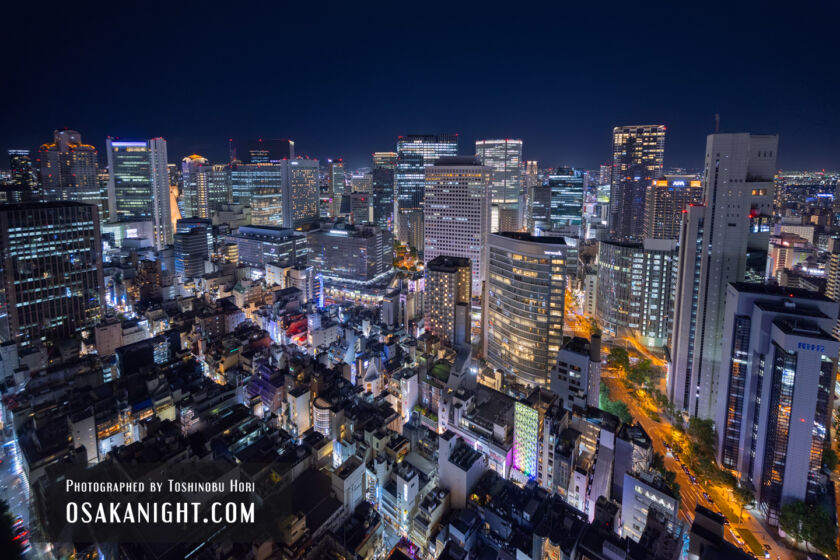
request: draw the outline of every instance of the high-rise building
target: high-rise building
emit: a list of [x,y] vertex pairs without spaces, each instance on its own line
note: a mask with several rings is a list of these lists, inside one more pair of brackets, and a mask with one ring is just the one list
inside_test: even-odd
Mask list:
[[350,192],[355,193],[361,193],[370,194],[372,191],[372,175],[368,171],[363,173],[353,173],[350,178]]
[[491,172],[490,168],[481,164],[477,158],[470,156],[442,157],[425,171],[424,242],[423,255],[426,263],[440,256],[460,257],[470,259],[472,266],[472,290],[476,295],[481,293],[482,272],[484,245],[489,228],[487,199]]
[[[476,155],[482,164],[491,169],[491,184],[490,188],[491,204],[496,207],[496,212],[491,212],[491,232],[499,231],[499,210],[516,210],[515,215],[518,215],[520,196],[522,189],[521,164],[523,141],[516,139],[500,139],[496,140],[476,140]],[[492,216],[496,216],[495,221]]]
[[[541,230],[550,229],[574,237],[580,237],[582,233],[584,190],[584,179],[583,172],[569,168],[558,168],[549,175],[546,188],[550,191],[550,209],[549,213],[550,221],[548,229],[535,223],[535,227]],[[535,191],[540,191],[539,187]]]
[[637,241],[641,239],[644,220],[645,200],[645,191],[651,180],[662,175],[666,126],[662,125],[643,125],[641,126],[616,126],[613,131],[613,154],[610,197],[610,235],[612,239],[620,241]]
[[373,156],[372,187],[373,220],[380,228],[393,230],[394,204],[394,176],[397,158],[396,152],[375,152]]
[[[279,209],[282,198],[282,189],[284,173],[284,168],[278,164],[262,163],[264,164],[239,164],[231,166],[231,187],[233,203],[253,207],[252,198],[257,197],[275,195],[278,199],[276,205]],[[283,215],[279,211],[279,216]]]
[[611,178],[611,166],[608,164],[602,164],[600,167],[598,179],[598,185],[606,185],[610,184]]
[[562,237],[537,237],[523,233],[504,232],[488,235],[486,295],[484,303],[484,354],[489,364],[494,368],[515,376],[530,385],[550,386],[549,374],[562,344],[566,277],[566,245]]
[[188,228],[179,219],[178,230],[174,235],[174,250],[175,270],[176,274],[183,278],[196,278],[202,276],[205,272],[205,261],[209,259],[208,246],[208,224],[192,223]]
[[371,222],[371,195],[359,192],[355,192],[349,195],[350,203],[350,216],[352,224],[362,224]]
[[330,194],[334,197],[339,197],[344,194],[346,185],[346,178],[345,167],[342,159],[339,158],[334,160],[330,159],[327,160],[327,181]]
[[643,233],[644,238],[657,239],[679,239],[680,226],[684,212],[688,206],[702,204],[703,200],[702,182],[692,175],[667,175],[660,179],[654,179],[647,188],[646,195]]
[[676,240],[661,240],[647,239],[642,243],[628,243],[605,241],[599,243],[596,314],[605,331],[614,336],[620,336],[633,332],[646,346],[659,347],[666,345],[672,332],[674,288],[677,274]]
[[104,306],[102,248],[98,210],[96,206],[69,201],[55,201],[42,203],[31,202],[3,205],[0,209],[0,310],[0,342],[12,341],[23,347],[78,336],[95,325],[102,315]]
[[743,281],[746,274],[749,253],[755,249],[766,251],[769,239],[769,217],[772,213],[773,185],[779,136],[742,134],[712,134],[707,137],[704,180],[704,206],[689,207],[683,221],[680,241],[679,268],[675,302],[674,329],[668,373],[668,394],[677,408],[702,418],[713,418],[720,394],[718,376],[720,368],[723,318],[726,288],[729,283]]
[[246,197],[252,209],[251,220],[253,225],[266,225],[293,228],[312,222],[318,218],[319,187],[318,182],[318,160],[308,159],[297,159],[293,160],[283,160],[273,164],[238,166],[231,173],[234,192],[233,199],[242,205]]
[[[441,135],[411,135],[399,137],[397,144],[397,159],[395,171],[395,212],[408,212],[422,210],[424,198],[425,180],[425,168],[432,165],[440,158],[446,156],[457,156],[457,134],[443,134]],[[401,241],[407,241],[399,230],[399,221],[395,220],[397,227],[397,233]]]
[[41,145],[39,149],[40,175],[43,200],[78,201],[97,205],[101,217],[104,213],[105,203],[102,199],[98,184],[98,170],[97,151],[93,146],[82,143],[81,136],[76,130],[55,130],[53,142]]
[[257,139],[246,142],[245,150],[239,150],[237,154],[245,164],[253,164],[274,163],[286,159],[290,160],[295,158],[294,141],[287,139]]
[[840,344],[830,333],[834,326],[840,305],[824,296],[798,289],[736,282],[727,286],[722,342],[723,354],[720,365],[720,384],[715,415],[718,461],[723,467],[737,472],[741,481],[756,487],[758,502],[772,524],[776,524],[782,504],[797,499],[813,503],[819,498],[823,451],[830,442],[831,405],[834,388],[834,367]]
[[13,202],[32,201],[37,200],[40,195],[37,178],[29,150],[11,149],[8,152],[10,167],[10,186],[12,187],[9,191],[10,196],[7,195],[7,202]]
[[211,218],[220,206],[231,203],[233,199],[231,168],[222,164],[211,165],[206,158],[194,154],[186,157],[182,161],[182,176],[183,180],[182,203],[183,215],[191,217]]
[[452,347],[470,344],[470,318],[472,291],[472,268],[469,259],[441,255],[427,263],[425,270],[424,324],[426,332],[432,333]]
[[170,203],[170,180],[168,166],[167,144],[164,138],[156,138],[145,141],[120,141],[108,137],[106,141],[108,168],[107,196],[110,221],[152,221],[155,247],[161,249],[166,245],[172,243],[172,227]]
[[310,231],[306,236],[310,251],[309,263],[325,277],[332,278],[342,281],[367,282],[393,270],[393,245],[391,234],[373,225],[354,226],[340,223]]

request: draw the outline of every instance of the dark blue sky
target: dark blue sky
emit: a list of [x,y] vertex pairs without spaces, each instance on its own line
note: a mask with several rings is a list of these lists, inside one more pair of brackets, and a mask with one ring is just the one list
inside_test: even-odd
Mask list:
[[162,135],[169,140],[170,162],[195,151],[219,162],[227,157],[227,138],[288,137],[295,139],[298,152],[321,158],[343,156],[351,166],[368,165],[371,151],[392,150],[399,133],[459,132],[463,153],[472,153],[475,138],[522,137],[526,156],[547,167],[562,164],[591,168],[609,159],[611,127],[620,124],[667,124],[665,166],[701,167],[706,134],[713,130],[715,112],[720,113],[722,131],[780,132],[780,168],[840,169],[840,43],[836,37],[839,3],[707,2],[458,2],[249,2],[206,3],[113,1],[98,5],[83,2],[11,3],[3,8],[0,148],[37,148],[58,127],[74,128],[102,151],[106,135],[143,138]]

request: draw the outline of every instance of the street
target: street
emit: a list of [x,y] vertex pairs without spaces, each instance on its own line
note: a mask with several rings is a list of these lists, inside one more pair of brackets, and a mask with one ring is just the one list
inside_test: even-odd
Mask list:
[[[740,508],[718,488],[707,485],[703,488],[700,483],[694,485],[674,457],[665,447],[665,437],[673,428],[665,421],[656,422],[647,417],[637,402],[636,398],[630,395],[619,378],[602,375],[602,379],[610,389],[611,399],[621,401],[627,404],[633,417],[644,429],[652,440],[654,450],[664,456],[666,468],[676,473],[676,480],[680,487],[681,499],[679,517],[691,525],[696,503],[715,511],[719,511],[718,507],[708,502],[703,495],[704,489],[716,503],[725,499],[729,507],[737,514]],[[770,545],[771,558],[795,558],[790,550],[776,543],[773,538],[755,518],[752,511],[745,508],[741,524],[735,524],[725,531],[726,539],[749,552],[749,548],[736,541],[731,529],[745,528],[752,532],[762,545],[766,544]]]

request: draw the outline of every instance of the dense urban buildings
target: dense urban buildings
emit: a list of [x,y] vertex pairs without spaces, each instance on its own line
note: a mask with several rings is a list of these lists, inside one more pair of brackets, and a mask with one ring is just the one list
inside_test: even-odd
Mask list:
[[690,207],[683,222],[680,246],[680,264],[674,315],[674,329],[668,378],[668,394],[677,407],[701,418],[715,418],[715,405],[722,396],[719,375],[726,290],[728,283],[744,281],[747,271],[749,250],[764,248],[765,254],[769,240],[768,216],[772,213],[773,184],[778,148],[778,136],[742,134],[712,134],[707,137],[704,179],[704,207]]
[[562,238],[538,237],[522,233],[507,232],[489,235],[487,243],[487,262],[486,299],[484,303],[484,353],[488,362],[492,367],[514,376],[526,384],[548,387],[550,383],[549,374],[563,341],[563,327],[566,281],[566,246]]
[[345,281],[366,282],[391,271],[393,267],[392,237],[390,233],[372,225],[353,225],[342,223],[335,224],[324,222],[321,228],[310,231],[307,236],[310,253],[308,262],[325,276],[332,277]]
[[440,256],[460,257],[469,259],[472,265],[472,275],[473,293],[480,294],[483,278],[483,269],[485,250],[484,246],[489,227],[489,211],[487,203],[491,172],[490,168],[482,164],[477,158],[465,156],[441,157],[436,163],[425,170],[425,203],[423,212],[424,234],[423,254],[426,263]]
[[0,291],[4,312],[0,320],[0,338],[4,342],[13,342],[23,348],[65,338],[78,338],[84,331],[92,328],[104,312],[102,244],[97,206],[70,201],[55,201],[46,203],[7,204],[0,207]]
[[645,191],[651,180],[662,176],[666,127],[662,125],[640,125],[638,126],[618,126],[613,129],[613,138],[609,225],[611,238],[620,241],[637,241],[641,239],[645,215]]

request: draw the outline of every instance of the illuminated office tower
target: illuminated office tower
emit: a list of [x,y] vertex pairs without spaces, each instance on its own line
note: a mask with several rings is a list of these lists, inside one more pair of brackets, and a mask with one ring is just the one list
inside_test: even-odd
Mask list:
[[29,150],[10,149],[8,152],[10,167],[10,188],[7,197],[8,202],[33,201],[38,199],[39,195],[39,191],[37,178]]
[[[458,134],[444,134],[440,135],[411,135],[399,137],[397,144],[397,159],[395,171],[395,212],[406,213],[421,211],[423,207],[425,183],[425,169],[433,164],[441,157],[457,155]],[[400,227],[401,220],[396,219],[395,224],[399,241],[408,242],[405,231],[401,232]]]
[[5,311],[0,317],[0,342],[14,341],[21,347],[79,336],[83,331],[93,327],[101,317],[104,305],[102,255],[102,245],[98,209],[93,205],[70,201],[40,202],[0,205],[0,307]]
[[215,211],[222,205],[231,203],[233,198],[232,194],[231,171],[227,165],[212,165],[204,158],[195,154],[182,159],[183,190],[182,195],[183,201],[182,206],[183,214],[188,217],[210,218]]
[[433,334],[452,347],[470,344],[470,316],[472,292],[472,268],[470,259],[440,255],[428,263],[425,268],[424,323],[426,332]]
[[318,160],[298,158],[294,160],[282,160],[273,164],[237,165],[231,171],[231,180],[234,204],[250,204],[252,210],[250,222],[254,225],[268,225],[292,228],[296,228],[316,220],[318,216],[319,184],[318,179]]
[[615,127],[613,133],[613,154],[610,197],[610,235],[612,239],[620,241],[641,241],[644,220],[645,200],[645,191],[651,180],[659,177],[662,173],[666,129],[664,125],[644,125],[642,126],[623,126]]
[[119,141],[109,137],[106,141],[108,168],[107,196],[110,221],[152,221],[154,225],[154,242],[156,248],[161,249],[166,245],[172,243],[172,228],[170,202],[170,182],[166,139],[156,138],[145,141]]
[[716,402],[723,397],[718,377],[720,369],[723,319],[727,284],[744,281],[749,253],[757,249],[767,250],[769,239],[769,217],[772,213],[773,184],[778,146],[778,135],[736,134],[712,134],[707,137],[704,179],[704,206],[689,207],[682,223],[679,254],[679,271],[675,300],[674,327],[668,371],[667,393],[678,409],[687,411],[690,415],[710,419],[714,417]]
[[838,304],[828,298],[806,290],[758,284],[736,282],[727,286],[722,342],[723,354],[720,366],[720,389],[714,417],[717,441],[717,460],[722,467],[736,472],[740,480],[756,489],[757,500],[771,524],[777,524],[781,506],[791,500],[802,500],[812,504],[819,499],[823,452],[830,441],[831,405],[834,388],[834,362],[840,350],[840,343],[830,334],[838,313]]
[[232,200],[234,204],[240,204],[244,206],[253,206],[252,195],[261,196],[267,193],[277,192],[282,196],[282,185],[284,174],[284,168],[279,164],[263,163],[265,164],[236,164],[231,167],[231,182]]
[[524,183],[523,188],[526,188],[536,186],[540,184],[538,162],[534,160],[529,160],[525,162],[524,177]]
[[178,220],[176,233],[174,235],[174,250],[175,272],[183,279],[201,277],[205,271],[204,263],[209,257],[212,247],[212,233],[210,221],[204,218],[189,218]]
[[647,239],[640,243],[605,241],[599,242],[596,310],[596,314],[605,331],[613,336],[621,337],[630,334],[635,335],[645,346],[660,347],[666,345],[671,335],[673,320],[673,294],[677,273],[676,240],[661,240]]
[[550,192],[550,229],[568,236],[580,237],[582,232],[584,191],[584,177],[582,172],[568,168],[558,168],[548,176],[547,187]]
[[521,382],[548,388],[550,383],[550,373],[562,344],[566,277],[566,259],[567,247],[562,237],[538,237],[524,233],[505,232],[488,235],[486,295],[484,299],[484,354],[487,361],[493,368],[517,377]]
[[346,175],[343,160],[339,158],[334,160],[330,159],[327,160],[327,180],[330,194],[334,197],[338,196],[339,197],[344,194],[346,185]]
[[53,142],[40,145],[39,152],[42,194],[43,200],[76,201],[94,204],[100,209],[100,216],[104,213],[105,203],[102,199],[98,184],[98,170],[97,151],[93,146],[82,143],[81,136],[76,130],[55,130]]
[[286,159],[290,160],[295,158],[294,141],[287,139],[257,139],[246,142],[244,150],[239,149],[237,154],[243,163],[248,164],[254,164],[273,163]]
[[371,187],[372,191],[373,221],[382,229],[393,230],[394,194],[394,178],[397,156],[396,152],[374,152],[373,157],[372,183]]
[[489,209],[487,203],[491,170],[473,156],[455,156],[440,158],[435,165],[425,169],[424,244],[423,250],[424,262],[428,262],[439,256],[460,257],[470,259],[472,266],[472,291],[476,294],[481,294],[482,271],[484,246],[489,226]]
[[[522,140],[500,139],[496,140],[476,140],[476,155],[484,166],[491,167],[491,204],[495,207],[491,211],[491,232],[499,231],[499,214],[504,210],[515,210],[514,214],[518,216],[519,203],[522,187],[521,172]],[[514,229],[519,230],[519,223]]]
[[372,191],[372,177],[371,173],[352,173],[350,180],[350,193],[361,193],[370,194]]
[[389,273],[393,270],[393,239],[390,233],[372,225],[357,226],[342,224],[331,229],[315,229],[307,233],[307,241],[310,250],[309,263],[324,276],[335,280],[362,283],[370,281]]
[[688,206],[702,204],[703,198],[702,182],[692,175],[667,175],[660,179],[654,179],[647,188],[646,197],[643,233],[645,238],[658,239],[679,239],[680,226],[684,212]]
[[318,207],[319,201],[319,163],[317,159],[298,159],[283,162],[287,170],[287,179],[284,184],[286,190],[284,200],[283,226],[296,228],[313,222],[318,219],[319,213]]

